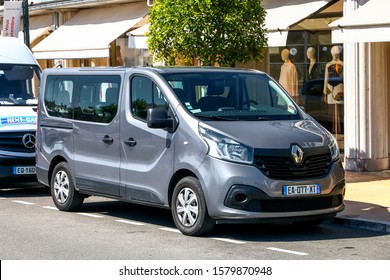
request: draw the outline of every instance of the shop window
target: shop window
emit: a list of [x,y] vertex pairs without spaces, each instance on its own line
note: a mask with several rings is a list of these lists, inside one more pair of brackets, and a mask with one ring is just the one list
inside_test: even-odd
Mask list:
[[[306,111],[340,140],[343,140],[344,128],[344,106],[343,57],[344,55],[342,45],[332,45],[330,31],[319,31],[315,32],[301,31],[290,31],[286,46],[269,48],[269,59],[270,63],[269,70],[271,75],[282,84],[287,81],[291,81],[291,83],[297,83],[297,92],[292,91],[293,84],[284,86],[290,94]],[[288,59],[283,59],[283,52],[287,49]],[[286,64],[289,63],[288,71],[282,72],[287,69]],[[290,75],[290,77],[283,77],[283,75]],[[296,77],[292,77],[294,74],[294,68]]]

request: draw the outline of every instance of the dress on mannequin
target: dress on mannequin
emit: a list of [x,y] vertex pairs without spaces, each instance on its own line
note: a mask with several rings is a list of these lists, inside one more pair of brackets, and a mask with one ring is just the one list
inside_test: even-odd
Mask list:
[[291,96],[295,99],[297,98],[298,88],[298,74],[295,66],[290,60],[289,55],[290,53],[288,49],[283,49],[281,53],[281,57],[284,62],[284,63],[281,67],[279,82],[287,91],[290,95]]
[[344,88],[343,79],[331,79],[334,78],[343,78],[343,62],[340,58],[341,47],[337,46],[333,46],[331,50],[332,57],[332,61],[327,63],[325,69],[324,86],[323,90],[324,98],[324,102],[328,104],[329,111],[329,115],[333,117],[331,133],[332,132],[336,134],[343,132],[341,121],[343,113],[344,93]]
[[331,50],[332,57],[333,57],[332,61],[327,63],[325,68],[324,87],[323,91],[324,95],[324,101],[330,104],[342,104],[344,99],[343,88],[343,84],[342,80],[330,81],[330,78],[343,77],[343,62],[340,58],[340,46],[333,46]]
[[309,63],[307,67],[307,80],[310,80],[319,78],[319,76],[317,68],[318,64],[316,63],[315,50],[313,47],[309,47],[307,50],[307,58],[309,59]]

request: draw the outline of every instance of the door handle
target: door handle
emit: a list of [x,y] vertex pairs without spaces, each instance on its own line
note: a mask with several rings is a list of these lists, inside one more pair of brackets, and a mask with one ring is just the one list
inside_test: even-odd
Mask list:
[[133,138],[129,138],[129,139],[124,141],[125,144],[131,147],[135,146],[137,143]]
[[102,139],[103,142],[107,144],[112,144],[114,140],[112,139],[114,138],[112,138],[107,135],[105,135]]

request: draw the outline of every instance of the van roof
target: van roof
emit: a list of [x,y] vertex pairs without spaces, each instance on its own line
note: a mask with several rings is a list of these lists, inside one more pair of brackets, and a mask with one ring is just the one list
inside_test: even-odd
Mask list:
[[33,65],[37,65],[38,63],[30,50],[20,39],[12,37],[4,37],[0,36],[0,64],[16,64]]
[[64,68],[51,68],[45,69],[46,74],[48,72],[51,74],[59,73],[66,74],[73,74],[76,72],[84,73],[99,72],[109,71],[110,72],[126,72],[135,69],[162,74],[164,73],[168,74],[181,73],[191,73],[214,72],[223,72],[246,73],[264,73],[258,70],[252,69],[222,67],[204,66],[160,66],[156,67],[146,66],[137,66],[129,67],[123,66],[117,67],[103,66],[101,67],[86,67]]
[[134,68],[139,68],[148,69],[151,71],[153,71],[161,73],[183,73],[187,72],[192,73],[203,72],[207,71],[208,72],[216,72],[214,71],[221,72],[225,71],[232,72],[246,72],[244,73],[253,72],[259,73],[260,71],[252,69],[236,68],[227,67],[205,66],[169,66],[147,67],[141,67],[137,66]]

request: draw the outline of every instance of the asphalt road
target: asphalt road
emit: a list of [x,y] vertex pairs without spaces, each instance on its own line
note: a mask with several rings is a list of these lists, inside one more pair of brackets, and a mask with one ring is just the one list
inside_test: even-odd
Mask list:
[[298,229],[288,225],[218,225],[211,234],[205,237],[190,237],[182,235],[175,227],[169,210],[141,206],[98,197],[91,197],[86,199],[80,212],[62,212],[57,210],[52,201],[49,189],[36,184],[35,187],[16,189],[0,189],[0,259],[5,260],[167,260],[336,260],[390,260],[390,235],[382,233],[350,228],[326,222],[317,228],[308,230]]

